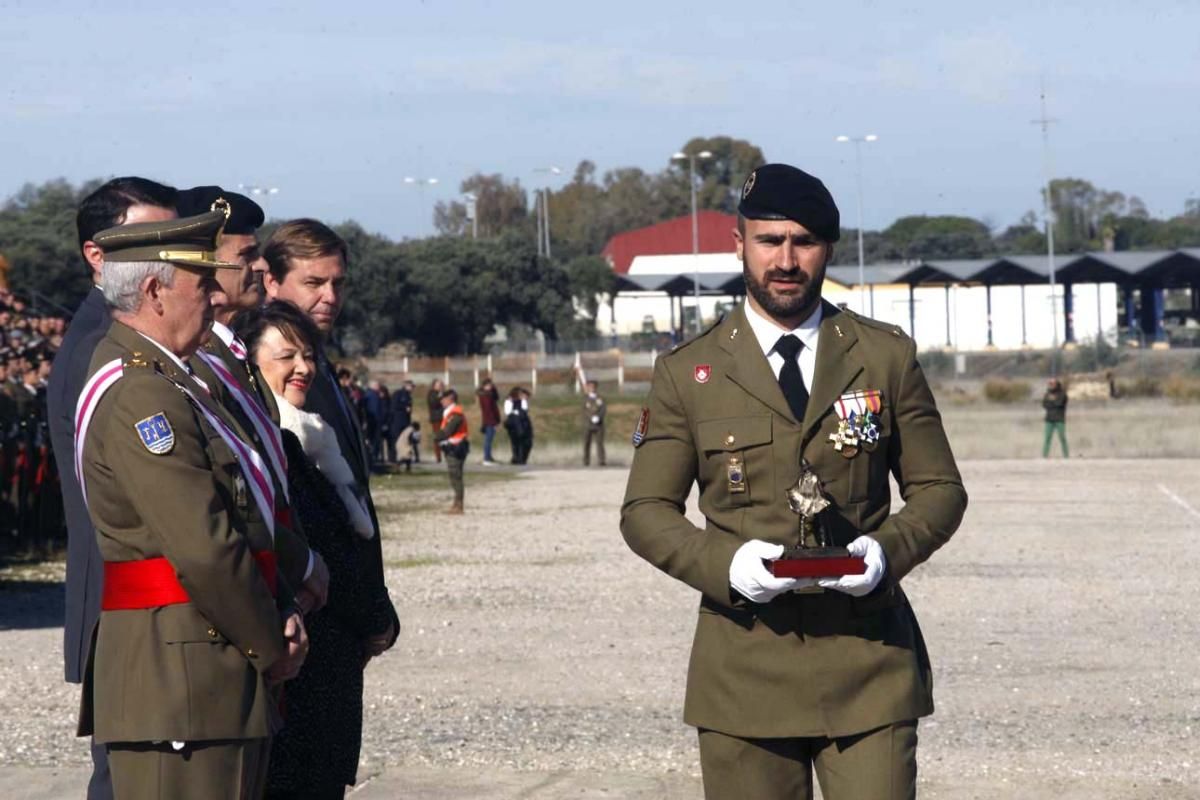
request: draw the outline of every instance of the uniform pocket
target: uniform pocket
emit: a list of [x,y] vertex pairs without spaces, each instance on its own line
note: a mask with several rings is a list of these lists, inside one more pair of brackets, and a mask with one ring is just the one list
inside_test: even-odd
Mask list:
[[711,494],[717,508],[734,508],[748,506],[754,502],[756,488],[763,498],[768,496],[772,484],[773,464],[771,456],[772,420],[770,416],[722,418],[698,421],[697,437],[701,458],[701,473],[707,492]]

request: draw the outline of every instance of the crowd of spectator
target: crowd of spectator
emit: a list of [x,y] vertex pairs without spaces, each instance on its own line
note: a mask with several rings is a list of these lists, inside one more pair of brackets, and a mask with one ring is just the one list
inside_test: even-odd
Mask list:
[[43,314],[6,288],[0,288],[0,529],[4,550],[29,551],[35,548],[61,542],[64,531],[61,501],[54,455],[51,450],[47,426],[46,387],[54,356],[61,345],[67,322],[63,317]]
[[[414,463],[421,463],[422,435],[432,436],[439,430],[442,420],[441,394],[447,388],[442,380],[435,378],[423,394],[412,380],[405,380],[394,392],[377,379],[356,380],[349,369],[342,368],[337,371],[339,383],[349,403],[357,410],[367,448],[374,468],[384,470],[394,465],[410,472]],[[493,445],[496,428],[503,426],[509,436],[512,464],[526,464],[533,445],[533,425],[529,413],[530,392],[522,387],[514,387],[504,398],[502,411],[498,391],[491,379],[485,376],[476,391],[480,420],[479,430],[483,438],[483,466],[495,465]],[[417,398],[425,398],[425,429],[413,407]],[[440,448],[431,447],[434,461],[442,461]]]

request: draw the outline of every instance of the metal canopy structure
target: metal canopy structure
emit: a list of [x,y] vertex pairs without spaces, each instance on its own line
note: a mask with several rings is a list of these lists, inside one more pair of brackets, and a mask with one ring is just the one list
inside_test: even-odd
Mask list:
[[[1065,342],[1074,342],[1072,286],[1078,284],[1116,284],[1123,293],[1125,318],[1129,327],[1136,323],[1150,341],[1165,342],[1164,291],[1169,288],[1191,288],[1193,311],[1200,313],[1200,248],[1183,248],[1175,250],[1157,251],[1091,252],[1056,256],[1056,281],[1064,287],[1062,296]],[[876,286],[908,285],[910,302],[917,287],[945,286],[949,321],[950,289],[955,286],[983,286],[987,289],[988,345],[992,344],[991,289],[995,286],[1018,286],[1045,285],[1050,277],[1045,255],[1008,255],[995,258],[967,260],[933,260],[905,263],[865,265],[864,274],[865,286],[872,289]],[[617,275],[616,293],[663,292],[674,299],[693,293],[739,297],[744,291],[741,272],[700,272],[698,287],[693,274]],[[860,288],[858,266],[830,266],[826,278],[848,288]],[[910,333],[915,331],[915,301],[910,303]],[[1024,291],[1022,287],[1022,331],[1025,327]],[[1135,297],[1141,299],[1139,315]]]

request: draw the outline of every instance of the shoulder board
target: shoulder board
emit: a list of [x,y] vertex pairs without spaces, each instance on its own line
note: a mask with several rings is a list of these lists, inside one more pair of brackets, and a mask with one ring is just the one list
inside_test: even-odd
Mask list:
[[673,347],[670,353],[675,353],[706,337],[724,321],[724,315],[722,315],[696,335],[677,344]]
[[146,358],[142,352],[134,351],[123,359],[123,367],[128,368],[149,368],[152,362]]
[[862,315],[849,309],[843,309],[842,313],[864,326],[883,331],[897,337],[903,338],[907,338],[907,334],[899,326]]

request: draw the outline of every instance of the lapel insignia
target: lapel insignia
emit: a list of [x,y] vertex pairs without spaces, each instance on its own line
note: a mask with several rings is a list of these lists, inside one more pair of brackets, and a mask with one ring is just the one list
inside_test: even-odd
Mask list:
[[694,371],[694,378],[697,383],[704,384],[708,382],[711,377],[711,366],[707,364],[703,364],[695,366]]
[[172,451],[175,441],[175,435],[164,413],[161,412],[137,422],[134,426],[141,442],[148,451],[156,455],[166,455]]
[[648,407],[643,407],[632,436],[632,443],[635,448],[641,445],[645,439],[648,429],[648,425],[650,414]]

